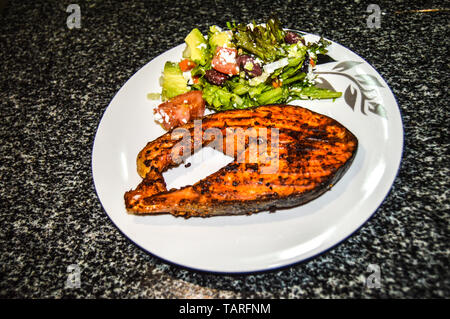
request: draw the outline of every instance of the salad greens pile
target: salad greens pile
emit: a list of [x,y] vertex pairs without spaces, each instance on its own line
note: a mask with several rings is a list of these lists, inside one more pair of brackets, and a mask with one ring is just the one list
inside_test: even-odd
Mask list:
[[331,43],[322,38],[318,41],[313,43],[306,43],[302,35],[291,31],[286,31],[282,28],[278,19],[272,17],[264,25],[227,23],[228,30],[223,30],[217,26],[210,26],[207,38],[196,28],[185,38],[186,48],[183,54],[184,60],[179,63],[167,62],[162,76],[162,99],[167,100],[177,95],[193,90],[201,90],[208,108],[218,111],[233,109],[243,109],[258,105],[284,103],[298,99],[334,99],[340,97],[342,93],[316,87],[314,83],[315,76],[313,70],[317,60],[317,54],[327,54],[326,47]]

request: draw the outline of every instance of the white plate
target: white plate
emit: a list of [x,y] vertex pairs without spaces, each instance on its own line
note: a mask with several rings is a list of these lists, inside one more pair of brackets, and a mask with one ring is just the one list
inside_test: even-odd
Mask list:
[[[234,273],[262,271],[292,264],[315,256],[339,243],[353,233],[375,212],[386,196],[393,182],[399,167],[402,153],[403,133],[401,117],[397,103],[387,84],[377,72],[359,56],[337,43],[333,43],[329,48],[329,55],[338,61],[317,66],[319,76],[336,89],[343,92],[343,96],[335,101],[299,101],[294,103],[334,118],[355,134],[359,141],[359,149],[351,167],[332,190],[305,205],[275,213],[263,212],[249,216],[229,216],[206,218],[177,218],[170,215],[148,216],[135,216],[126,213],[123,197],[125,191],[135,188],[141,180],[136,171],[136,155],[147,143],[163,134],[164,130],[153,121],[152,110],[159,102],[146,99],[146,93],[160,91],[159,78],[165,62],[180,60],[184,44],[170,50],[151,61],[130,78],[114,97],[104,114],[98,128],[93,148],[92,167],[95,186],[99,198],[106,212],[114,224],[132,241],[146,251],[167,261],[186,267],[204,271]],[[221,158],[201,165],[202,173],[189,171],[193,183],[208,172],[212,172],[226,163],[226,159]],[[187,169],[183,166],[165,175],[169,185],[179,185],[182,172]],[[318,40],[315,35],[306,35],[307,40]]]

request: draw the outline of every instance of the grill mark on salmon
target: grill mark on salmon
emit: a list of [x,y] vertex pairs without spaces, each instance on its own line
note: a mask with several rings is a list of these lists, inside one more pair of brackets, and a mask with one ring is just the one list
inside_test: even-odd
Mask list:
[[[173,152],[174,147],[182,140],[183,135],[173,137],[172,130],[146,145],[137,156],[137,170],[143,180],[136,189],[126,192],[124,196],[127,211],[134,214],[159,214],[168,213],[178,216],[207,216],[250,214],[266,210],[294,207],[310,201],[327,191],[340,179],[350,166],[356,154],[358,142],[355,136],[338,122],[328,117],[297,106],[285,105],[268,105],[250,109],[219,112],[202,118],[201,133],[211,128],[219,129],[224,138],[219,148],[225,152],[227,144],[226,132],[235,129],[267,129],[267,151],[259,156],[256,163],[241,162],[242,156],[248,159],[250,146],[261,141],[246,136],[239,154],[236,140],[233,155],[235,160],[211,175],[196,183],[179,189],[167,190],[162,173],[172,167],[179,165],[183,158]],[[272,155],[270,128],[278,128],[279,135],[278,154],[278,171],[270,174],[261,174],[262,169],[267,165],[267,160]],[[190,137],[189,141],[191,149],[203,147],[215,142],[215,138],[210,137],[194,142],[194,123],[190,122],[180,127],[189,131]]]

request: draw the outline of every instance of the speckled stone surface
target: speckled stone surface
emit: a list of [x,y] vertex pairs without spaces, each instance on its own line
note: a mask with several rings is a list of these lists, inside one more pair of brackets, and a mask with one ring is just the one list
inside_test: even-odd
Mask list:
[[[403,11],[418,9],[443,8],[442,2],[417,1],[377,2],[383,12],[380,29],[369,29],[366,25],[368,1],[297,3],[293,1],[246,1],[232,2],[219,0],[200,3],[193,1],[162,1],[46,1],[10,2],[0,15],[0,284],[0,297],[85,298],[105,297],[136,298],[373,298],[450,297],[449,254],[449,96],[448,22],[450,11],[412,13]],[[196,25],[204,32],[209,24],[225,25],[226,21],[263,21],[272,12],[277,13],[286,26],[325,36],[351,49],[372,64],[388,82],[398,101],[403,117],[405,141],[402,165],[391,191],[374,216],[348,240],[314,259],[281,270],[250,275],[228,276],[200,273],[173,266],[149,255],[125,238],[109,220],[96,195],[91,174],[91,151],[97,126],[109,102],[127,79],[151,59],[183,41],[185,35]],[[81,28],[68,30],[66,6],[75,2],[81,6]],[[364,283],[369,263],[381,266],[381,288],[367,288]],[[69,264],[77,264],[81,269],[81,288],[65,289]]]

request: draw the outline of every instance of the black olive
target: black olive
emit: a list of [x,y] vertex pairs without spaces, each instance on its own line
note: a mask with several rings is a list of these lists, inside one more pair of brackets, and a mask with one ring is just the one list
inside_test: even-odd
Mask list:
[[308,70],[310,62],[310,57],[308,53],[305,54],[305,59],[303,64],[300,70],[300,72],[307,73],[308,73]]
[[216,70],[212,69],[205,71],[205,77],[208,82],[215,85],[222,86],[228,78],[228,76]]
[[244,70],[246,74],[250,77],[254,77],[258,76],[262,74],[262,70],[261,66],[252,56],[244,54],[245,55],[239,55],[236,60],[237,63],[240,69],[240,70]]
[[284,39],[286,43],[291,44],[292,44],[296,43],[300,41],[304,44],[305,44],[305,42],[302,37],[297,34],[293,32],[289,31],[290,32],[287,32]]

